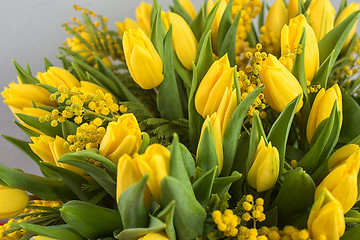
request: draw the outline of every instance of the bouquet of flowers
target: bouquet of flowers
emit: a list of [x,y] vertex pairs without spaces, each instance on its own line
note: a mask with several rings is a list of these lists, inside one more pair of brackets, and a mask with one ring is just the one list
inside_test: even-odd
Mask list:
[[23,151],[38,164],[43,176],[38,176],[0,164],[0,218],[11,220],[0,228],[0,239],[51,239],[70,240],[93,239],[189,240],[194,239],[285,240],[347,240],[360,238],[359,186],[360,148],[360,74],[360,40],[354,32],[360,15],[359,4],[342,1],[335,18],[335,11],[329,0],[288,1],[278,0],[270,7],[258,0],[207,0],[197,13],[189,0],[174,0],[169,12],[163,12],[160,5],[154,0],[153,4],[143,3],[136,9],[136,20],[129,19],[116,23],[117,31],[109,30],[107,18],[75,5],[74,9],[81,12],[82,20],[75,18],[62,26],[71,35],[59,49],[63,67],[55,67],[45,58],[46,72],[33,76],[30,69],[14,62],[18,75],[18,83],[11,83],[1,94],[16,118],[15,124],[30,137],[25,141],[8,136],[2,136]]

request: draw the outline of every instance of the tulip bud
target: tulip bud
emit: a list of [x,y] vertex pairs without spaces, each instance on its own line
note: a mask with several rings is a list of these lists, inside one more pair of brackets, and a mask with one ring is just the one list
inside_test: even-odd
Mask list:
[[101,155],[105,156],[115,163],[117,163],[122,155],[127,154],[131,156],[139,150],[142,144],[141,133],[137,120],[133,114],[124,114],[119,117],[117,122],[110,122],[106,128],[106,132],[100,144],[99,151]]
[[[134,29],[141,28],[139,23],[138,23],[132,19],[128,18],[124,18],[126,19],[122,22],[115,22],[115,26],[116,25],[120,38],[121,36],[122,38],[125,31],[129,31],[130,29]],[[144,30],[143,28],[142,30]]]
[[277,180],[279,173],[279,163],[280,165],[279,154],[277,148],[272,146],[270,141],[267,147],[263,138],[262,136],[258,145],[257,149],[252,161],[250,169],[247,176],[247,180],[250,186],[254,188],[259,192],[262,192],[271,189],[275,184]]
[[148,233],[142,237],[140,238],[137,239],[139,240],[169,240],[169,239],[165,233],[163,232],[150,232]]
[[186,22],[181,16],[177,14],[172,12],[167,12],[169,13],[162,14],[162,21],[167,31],[172,24],[172,43],[176,54],[179,60],[186,69],[192,70],[192,65],[195,60],[197,51],[198,43],[196,38],[190,27]]
[[[360,4],[358,3],[351,3],[343,9],[340,13],[336,19],[335,23],[335,27],[341,23],[343,21],[351,14],[356,11],[360,9]],[[342,51],[346,49],[354,35],[355,34],[358,21],[356,21],[356,22],[352,28],[346,39],[344,44],[342,48]]]
[[181,5],[192,19],[194,19],[196,16],[196,11],[193,5],[190,0],[179,0],[180,5]]
[[348,158],[346,162],[337,167],[333,170],[325,177],[317,188],[315,192],[315,198],[319,195],[321,191],[325,188],[340,202],[345,213],[349,211],[357,201],[358,191],[358,186],[357,186],[359,166],[360,152],[356,151]]
[[142,175],[148,174],[147,185],[154,199],[159,203],[161,195],[161,180],[165,177],[169,176],[169,171],[170,151],[165,147],[159,144],[152,144],[146,149],[144,154],[138,155],[135,159]]
[[209,115],[207,117],[203,124],[200,136],[199,141],[197,152],[197,156],[198,154],[199,148],[202,138],[204,132],[207,126],[208,128],[211,124],[211,126],[214,132],[215,141],[212,146],[208,146],[210,147],[214,147],[215,146],[218,162],[218,169],[219,173],[221,173],[223,166],[223,153],[222,136],[221,129],[220,120],[217,116],[217,113],[213,113],[209,119]]
[[223,136],[225,132],[227,124],[236,109],[237,105],[237,98],[236,91],[235,89],[231,91],[231,89],[227,88],[226,89],[224,95],[221,101],[218,109],[216,113],[217,118],[219,119],[221,130],[221,135]]
[[71,90],[72,88],[80,86],[79,82],[71,73],[64,69],[56,67],[49,67],[47,71],[44,73],[38,73],[37,78],[39,79],[40,83],[52,86],[58,88],[61,86],[65,87],[66,89]]
[[151,28],[151,16],[153,8],[153,5],[149,4],[150,3],[141,2],[139,6],[137,7],[136,12],[136,17],[138,21],[139,24],[144,31],[147,35],[148,36],[150,36]]
[[335,10],[329,0],[318,0],[316,1],[311,1],[309,8],[308,7],[309,15],[308,20],[314,31],[318,42],[331,30],[332,30],[334,26]]
[[[299,0],[289,0],[288,7],[288,19],[290,22],[290,19],[296,17],[298,15],[299,11],[298,7],[299,3]],[[301,0],[305,3],[306,0]]]
[[212,26],[211,27],[211,41],[213,46],[213,50],[216,55],[218,52],[218,31],[223,14],[226,8],[227,3],[223,0],[216,0],[214,3],[213,0],[208,0],[206,7],[206,11],[208,16],[217,1],[220,1],[220,3],[215,15]]
[[342,122],[342,95],[339,86],[336,84],[327,90],[321,89],[317,94],[310,112],[308,120],[307,125],[306,133],[308,141],[310,142],[315,131],[317,127],[321,122],[329,117],[336,99],[337,101],[337,109],[341,112],[340,125]]
[[131,29],[125,32],[123,36],[123,46],[126,63],[128,67],[130,73],[135,82],[140,85],[141,88],[145,89],[149,89],[153,88],[157,86],[162,82],[164,77],[162,73],[163,69],[163,64],[161,59],[151,41],[139,27],[137,30]]
[[325,188],[316,198],[311,210],[308,220],[307,224],[308,228],[311,233],[313,239],[339,240],[345,231],[345,222],[343,209],[339,201],[335,199],[329,191]]
[[[292,53],[294,53],[298,47],[301,36],[304,28],[305,28],[306,32],[305,48],[301,49],[304,53],[305,69],[305,74],[306,80],[311,82],[313,78],[319,67],[319,52],[318,45],[315,34],[313,30],[307,22],[305,17],[301,14],[295,18],[290,19],[289,26],[285,25],[281,32],[281,52],[283,57],[289,50]],[[286,58],[290,62],[285,65],[290,72],[293,65],[294,59]]]
[[[295,98],[299,95],[303,93],[301,86],[298,81],[280,62],[277,58],[270,54],[262,64],[260,74],[262,82],[265,86],[263,92],[266,100],[271,107],[276,111],[280,112]],[[303,104],[302,96],[296,109],[296,113],[300,110]]]
[[2,186],[0,186],[0,219],[4,219],[11,218],[18,215],[19,214],[23,211],[28,204],[29,199],[27,194],[25,191],[18,189],[13,188],[9,188]]
[[[328,169],[331,171],[341,164],[345,163],[345,164],[349,161],[353,161],[352,158],[357,158],[356,162],[357,161],[360,165],[360,148],[358,145],[354,144],[349,144],[340,148],[333,153],[328,160]],[[359,166],[357,166],[357,171],[359,171]]]
[[274,55],[278,55],[280,51],[280,42],[281,30],[284,25],[288,22],[288,13],[285,4],[283,0],[276,0],[269,10],[265,21],[265,30],[266,34],[270,36],[274,40],[273,44],[275,45],[275,49],[273,51]]
[[230,64],[226,53],[226,55],[221,58],[213,63],[204,77],[201,82],[197,90],[195,97],[195,105],[197,112],[205,118],[207,115],[211,115],[218,110],[219,105],[227,88],[232,89],[234,78],[233,80],[234,68],[230,68]]

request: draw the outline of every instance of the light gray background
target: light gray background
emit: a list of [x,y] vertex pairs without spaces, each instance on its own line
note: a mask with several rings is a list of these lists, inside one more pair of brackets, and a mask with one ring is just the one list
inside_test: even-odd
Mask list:
[[[11,60],[14,59],[23,67],[28,61],[34,75],[44,71],[43,57],[47,58],[56,66],[62,66],[60,61],[56,57],[59,53],[57,49],[69,35],[67,35],[61,26],[63,23],[70,20],[73,15],[79,19],[81,14],[73,9],[71,5],[76,4],[85,8],[91,9],[97,13],[109,17],[109,27],[115,30],[115,26],[112,22],[121,21],[126,17],[135,18],[135,8],[140,4],[140,0],[58,0],[0,0],[0,28],[1,32],[0,36],[0,82],[1,90],[11,82],[16,80],[17,75]],[[38,167],[23,153],[17,149],[1,137],[0,140],[0,163],[10,167],[23,169],[27,172],[39,174]],[[13,123],[14,117],[6,105],[0,102],[0,133],[27,140],[27,136]],[[158,0],[164,10],[168,10],[168,6],[172,3],[172,0]],[[341,0],[331,0],[335,9],[337,10]],[[198,10],[203,0],[192,0]],[[358,26],[357,31],[359,33],[360,26]],[[151,0],[143,0],[151,3]]]

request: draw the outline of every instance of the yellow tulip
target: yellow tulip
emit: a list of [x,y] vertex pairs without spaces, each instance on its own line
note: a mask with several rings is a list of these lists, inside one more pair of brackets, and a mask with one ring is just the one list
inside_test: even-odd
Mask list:
[[221,58],[213,63],[204,77],[201,82],[197,90],[195,97],[195,105],[197,112],[205,118],[207,115],[211,115],[217,111],[222,99],[225,92],[227,88],[232,89],[233,84],[234,68],[231,68],[227,55],[226,55]]
[[[353,161],[352,158],[357,158],[356,162],[357,161],[360,165],[360,148],[358,145],[354,144],[349,144],[340,148],[333,153],[328,160],[328,168],[330,171],[337,167],[338,166],[349,161]],[[359,171],[359,165],[356,170]]]
[[131,29],[124,33],[123,40],[123,46],[126,63],[128,67],[130,73],[135,82],[140,85],[143,89],[150,89],[155,87],[159,85],[163,80],[163,64],[161,59],[151,41],[142,30],[139,28],[135,30]]
[[[276,111],[280,112],[295,98],[299,95],[303,93],[301,86],[298,81],[291,73],[291,72],[284,67],[277,58],[270,54],[262,64],[260,74],[262,82],[265,86],[263,92],[266,100],[271,107]],[[303,104],[302,96],[296,110],[297,113],[300,110]]]
[[162,14],[162,21],[167,31],[172,24],[172,43],[176,54],[179,60],[186,69],[192,70],[192,65],[195,60],[198,44],[197,40],[189,25],[186,22],[181,16],[177,14],[172,12]]
[[179,0],[180,5],[181,5],[192,19],[194,19],[196,16],[196,11],[193,5],[190,0]]
[[[299,0],[289,0],[288,7],[288,19],[290,22],[290,19],[295,17],[297,16],[299,11],[298,8]],[[305,3],[306,0],[301,0]]]
[[331,30],[332,30],[334,26],[335,10],[329,0],[317,0],[315,1],[311,1],[309,8],[308,7],[309,15],[308,20],[314,31],[318,42]]
[[329,117],[336,99],[337,101],[337,109],[341,112],[340,125],[342,122],[342,95],[339,86],[336,84],[327,90],[321,89],[317,94],[310,112],[308,120],[307,125],[306,133],[308,141],[310,142],[315,131],[317,127],[321,122]]
[[339,201],[334,198],[329,191],[325,188],[315,200],[310,213],[307,224],[308,228],[311,233],[313,239],[339,240],[345,231],[345,222],[343,209]]
[[262,136],[258,145],[257,149],[252,161],[250,169],[247,176],[247,180],[249,184],[252,188],[256,188],[257,192],[262,192],[271,189],[275,184],[277,180],[279,173],[279,163],[280,165],[279,154],[277,148],[272,146],[270,141],[267,147],[263,138]]
[[[358,3],[351,3],[343,9],[336,19],[335,23],[335,27],[341,23],[343,21],[352,13],[360,9],[360,4]],[[346,49],[354,35],[355,34],[358,21],[357,21],[352,28],[349,34],[346,39],[344,44],[342,48],[342,51]]]
[[315,198],[319,195],[324,188],[330,191],[333,196],[341,203],[344,211],[344,213],[348,212],[357,201],[358,191],[357,181],[358,181],[359,162],[360,158],[360,152],[358,151],[353,153],[349,159],[344,163],[337,167],[333,170],[325,177],[317,188],[315,192]]
[[216,151],[218,162],[218,169],[219,173],[221,173],[223,166],[223,154],[222,135],[221,130],[220,119],[218,118],[216,113],[213,113],[209,119],[209,115],[204,122],[202,128],[197,151],[197,156],[198,154],[199,148],[202,138],[204,132],[206,128],[206,127],[211,126],[214,132],[215,140],[214,144]]
[[269,10],[265,21],[265,30],[268,35],[272,35],[275,39],[275,40],[279,42],[275,42],[273,43],[277,45],[276,46],[273,53],[277,56],[280,51],[280,42],[281,30],[284,25],[288,22],[288,13],[285,4],[283,0],[276,0]]
[[115,22],[115,24],[117,28],[118,32],[120,36],[121,37],[122,37],[125,31],[129,31],[131,29],[136,29],[141,27],[139,23],[138,23],[132,19],[128,18],[124,18],[126,19],[122,22]]
[[110,122],[106,128],[106,132],[100,144],[99,151],[100,154],[108,158],[115,163],[119,163],[118,162],[121,156],[125,154],[132,155],[137,152],[140,148],[142,144],[141,133],[137,120],[133,114],[124,114],[119,117],[117,122]]
[[[213,46],[213,50],[216,55],[218,52],[218,30],[220,25],[221,19],[226,8],[227,3],[223,0],[220,0],[220,3],[214,18],[213,23],[211,27],[211,41]],[[208,0],[206,7],[206,11],[208,16],[210,12],[213,8],[215,4],[218,0],[216,0],[214,3],[213,0]]]
[[[133,160],[129,155],[125,154],[121,157],[118,163],[117,168],[117,179],[116,200],[118,201],[121,194],[128,188],[132,185],[139,181],[142,177],[142,175],[135,159],[137,159],[138,155],[136,152]],[[145,206],[149,207],[150,205],[150,193],[148,188],[146,188],[144,194],[143,198]]]
[[216,115],[220,122],[221,130],[221,135],[223,136],[228,122],[232,116],[237,106],[237,98],[236,91],[235,89],[231,91],[231,89],[227,88],[226,89],[224,95],[221,101]]
[[136,13],[136,17],[138,21],[139,24],[144,31],[147,35],[148,36],[150,36],[151,30],[151,16],[153,7],[151,4],[143,2],[142,1],[138,7],[137,6]]
[[166,234],[167,233],[161,232],[152,232],[148,233],[142,237],[138,238],[138,240],[169,240],[169,239]]
[[40,82],[40,83],[52,86],[58,88],[61,86],[65,87],[66,89],[70,90],[75,87],[79,87],[80,83],[71,73],[64,69],[56,67],[49,67],[47,71],[44,73],[38,73],[37,77]]
[[164,177],[169,176],[169,171],[170,151],[165,147],[159,144],[152,144],[146,149],[144,154],[138,155],[134,158],[137,164],[142,175],[148,174],[147,185],[154,199],[159,203],[161,194],[161,181]]
[[[296,51],[296,47],[297,49],[304,27],[306,31],[305,49],[303,48],[304,53],[305,69],[305,74],[306,80],[311,82],[313,78],[319,67],[319,52],[318,45],[315,34],[313,30],[307,22],[305,16],[301,14],[295,18],[290,19],[289,26],[285,25],[282,29],[281,34],[281,51],[282,55],[286,54],[289,50],[292,53]],[[293,64],[294,59],[286,58],[290,62],[285,65],[289,71],[291,71]]]
[[29,199],[27,193],[24,191],[19,189],[9,188],[2,186],[0,186],[0,219],[4,219],[11,218],[18,215],[19,214],[25,209],[28,204]]

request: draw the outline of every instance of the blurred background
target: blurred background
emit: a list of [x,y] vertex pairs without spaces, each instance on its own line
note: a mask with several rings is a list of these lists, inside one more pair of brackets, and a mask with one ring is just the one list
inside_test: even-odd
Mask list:
[[[92,10],[98,14],[108,17],[108,27],[116,31],[114,21],[123,21],[126,17],[135,18],[135,9],[140,4],[141,0],[69,0],[56,1],[40,0],[0,0],[0,28],[2,31],[0,39],[0,82],[1,90],[11,82],[16,81],[17,74],[12,63],[12,59],[16,60],[21,66],[25,67],[27,62],[29,63],[34,77],[39,72],[45,72],[43,57],[46,57],[55,66],[63,66],[57,57],[59,53],[58,49],[68,36],[61,26],[65,21],[70,21],[73,16],[80,18],[82,14],[72,8],[73,4]],[[19,168],[31,173],[40,174],[37,165],[24,154],[9,143],[4,138],[0,137],[0,163],[13,168]],[[13,122],[15,118],[7,106],[0,102],[0,133],[22,139],[27,140],[28,138]],[[166,12],[169,8],[167,7],[172,4],[172,0],[158,0],[158,2]],[[198,11],[204,1],[202,0],[191,0]],[[330,0],[336,11],[339,7],[341,0]],[[357,25],[357,33],[360,34],[360,24]],[[274,0],[270,0],[268,4],[272,4]],[[151,3],[151,0],[142,0]]]

